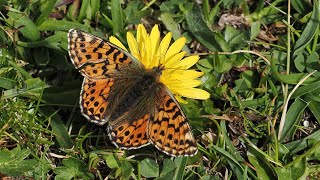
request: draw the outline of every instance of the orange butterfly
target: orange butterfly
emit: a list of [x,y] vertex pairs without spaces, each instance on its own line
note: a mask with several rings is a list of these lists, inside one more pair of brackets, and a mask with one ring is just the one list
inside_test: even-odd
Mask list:
[[68,34],[68,46],[69,54],[74,65],[84,77],[83,85],[80,96],[80,106],[82,113],[88,120],[100,125],[102,125],[108,122],[108,130],[110,138],[115,145],[122,149],[136,149],[147,145],[151,143],[158,149],[171,156],[191,156],[197,153],[196,143],[186,117],[178,103],[172,94],[164,84],[159,81],[163,67],[161,66],[150,69],[146,69],[140,62],[129,53],[113,44],[93,35],[77,30],[71,29]]

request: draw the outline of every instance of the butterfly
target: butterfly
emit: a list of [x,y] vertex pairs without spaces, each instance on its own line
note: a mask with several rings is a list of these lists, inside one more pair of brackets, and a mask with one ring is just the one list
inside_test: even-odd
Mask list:
[[72,62],[76,69],[81,73],[84,78],[80,95],[80,106],[82,114],[90,121],[100,125],[108,124],[108,133],[111,140],[115,146],[121,149],[136,149],[147,145],[151,143],[159,150],[171,156],[191,156],[197,154],[197,145],[186,117],[177,101],[167,87],[159,81],[161,71],[165,68],[161,65],[148,70],[134,57],[130,53],[111,43],[103,39],[79,30],[71,29],[68,33],[68,51]]

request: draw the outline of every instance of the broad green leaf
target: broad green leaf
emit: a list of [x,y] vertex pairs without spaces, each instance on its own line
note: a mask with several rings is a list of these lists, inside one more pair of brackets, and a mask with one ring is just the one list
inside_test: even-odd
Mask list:
[[10,18],[6,19],[6,22],[18,30],[22,33],[24,37],[31,41],[35,41],[40,39],[40,33],[37,28],[33,21],[31,19],[30,20],[28,16],[21,12],[19,13],[14,12],[10,12],[7,14],[9,17]]
[[311,100],[308,106],[314,116],[318,122],[319,124],[320,122],[320,113],[319,109],[320,105],[320,102],[312,101]]
[[111,0],[111,11],[112,15],[113,29],[113,34],[116,36],[118,36],[122,34],[124,29],[123,19],[123,14],[121,6],[120,1],[116,0]]
[[227,58],[224,56],[222,56],[214,55],[213,62],[213,66],[215,71],[219,73],[225,73],[231,69],[233,65],[233,63],[232,59],[228,58]]
[[56,20],[50,19],[45,21],[40,25],[36,28],[40,31],[58,31],[62,30],[67,31],[71,29],[76,29],[86,31],[88,32],[91,28],[87,26],[78,23],[62,20]]
[[296,68],[299,72],[303,72],[306,68],[306,64],[304,55],[302,54],[300,54],[295,58],[294,63],[294,64]]
[[57,174],[55,178],[56,180],[77,179],[86,179],[88,180],[93,178],[94,177],[93,174],[88,171],[88,169],[84,163],[84,162],[78,159],[74,158],[67,158],[69,159],[64,159],[62,162],[63,166],[60,166],[54,169],[53,172]]
[[182,180],[184,176],[184,170],[186,166],[188,157],[176,157],[174,160],[175,166],[177,167],[174,174],[174,178],[172,179],[178,180]]
[[129,177],[133,174],[133,170],[134,170],[132,166],[129,162],[125,161],[121,161],[122,178],[123,177],[125,179],[129,179]]
[[[161,16],[160,15],[162,21],[166,27],[171,33],[172,31],[172,35],[175,40],[179,39],[181,37],[181,33],[179,29],[178,28],[177,24],[174,20],[171,14],[167,13],[162,13]],[[190,51],[187,46],[184,46],[183,48],[183,52],[184,50],[188,55],[190,52]]]
[[257,177],[260,179],[264,180],[268,180],[271,179],[270,175],[272,174],[268,173],[269,167],[264,167],[266,163],[263,163],[263,161],[258,160],[256,157],[249,152],[248,153],[248,158],[251,164],[254,166],[257,173]]
[[252,22],[251,24],[250,39],[251,41],[255,39],[259,34],[260,33],[260,29],[261,23],[258,21],[254,21],[256,22]]
[[290,142],[284,145],[288,148],[288,149],[291,156],[300,151],[301,151],[310,146],[311,145],[307,142],[310,140],[320,141],[320,130],[318,130],[316,131],[310,135],[302,139],[299,139],[292,142]]
[[316,70],[318,71],[314,73],[313,76],[318,77],[320,77],[320,73],[319,70],[320,72],[319,58],[319,54],[316,52],[311,53],[307,58],[306,63],[306,68],[307,72],[311,73],[312,72],[315,70]]
[[282,167],[276,167],[274,168],[277,175],[277,179],[293,179],[292,176],[291,171],[288,169],[286,169]]
[[42,97],[40,97],[43,91],[47,86],[40,78],[31,78],[33,79],[28,79],[24,81],[24,82],[26,86],[25,88],[17,89],[12,89],[4,91],[3,96],[0,98],[4,99],[20,96],[26,97],[37,100],[41,98]]
[[173,179],[174,175],[174,171],[176,167],[174,161],[171,160],[171,159],[165,158],[167,159],[164,159],[163,163],[163,167],[159,177],[155,179],[158,180],[164,180]]
[[157,177],[159,174],[159,166],[156,161],[152,159],[147,158],[141,161],[141,175],[147,178]]
[[28,149],[23,149],[18,146],[16,147],[10,151],[9,150],[5,148],[0,150],[0,173],[5,174],[9,176],[20,176],[25,174],[29,171],[33,171],[35,167],[39,165],[37,160],[31,159],[25,159],[28,158],[32,150]]
[[287,113],[285,120],[284,126],[282,132],[282,133],[280,136],[280,141],[282,141],[286,138],[292,139],[291,138],[296,129],[296,125],[298,125],[301,119],[302,118],[300,118],[305,109],[308,105],[308,102],[306,102],[302,100],[299,98],[297,98],[290,106]]
[[295,99],[299,97],[312,92],[320,88],[320,81],[315,81],[317,82],[311,83],[309,84],[304,86],[300,86],[293,94],[291,97],[291,99]]
[[113,154],[112,155],[104,156],[104,158],[108,167],[112,169],[117,168],[119,168],[120,167],[118,158]]
[[307,162],[306,158],[303,158],[303,159],[294,164],[290,167],[291,171],[292,180],[293,179],[298,179],[306,173],[307,169]]
[[17,81],[7,78],[3,77],[0,77],[0,87],[6,89],[13,89],[15,85],[17,82]]
[[216,33],[212,32],[205,23],[201,14],[201,10],[198,6],[194,5],[193,9],[189,11],[185,12],[186,18],[188,24],[188,28],[190,31],[198,40],[201,43],[210,50],[213,51],[230,51],[230,49],[228,45],[222,37]]
[[144,3],[141,1],[130,1],[130,2],[126,4],[126,8],[125,8],[124,12],[126,15],[126,22],[129,24],[138,24],[140,23],[142,18],[147,16],[151,14],[153,9],[150,8],[142,10],[143,6],[144,8]]
[[297,41],[294,47],[294,56],[296,56],[300,54],[304,49],[312,40],[312,39],[317,31],[318,27],[319,29],[320,10],[320,6],[318,2],[316,1],[314,1],[313,9],[311,18],[310,19],[298,40]]

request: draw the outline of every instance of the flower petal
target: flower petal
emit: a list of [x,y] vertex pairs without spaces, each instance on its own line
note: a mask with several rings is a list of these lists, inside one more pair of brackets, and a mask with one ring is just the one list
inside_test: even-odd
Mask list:
[[173,43],[169,48],[166,54],[165,53],[164,63],[173,56],[181,51],[186,42],[186,38],[184,37],[182,37],[180,38]]
[[138,48],[138,44],[136,40],[133,35],[129,32],[127,32],[127,40],[130,51],[131,54],[140,61],[141,61],[141,58],[140,53]]
[[154,67],[152,63],[155,63],[153,62],[152,61],[152,57],[151,59],[152,52],[152,50],[151,46],[152,48],[151,40],[149,36],[148,35],[145,39],[144,47],[145,49],[145,54],[146,52],[144,59],[145,64],[144,64],[146,69],[152,69],[150,68]]
[[187,80],[191,79],[195,79],[201,77],[204,73],[200,71],[201,72],[194,70],[184,70],[184,71],[177,73],[172,74],[171,77],[171,78],[176,79]]
[[[156,58],[154,57],[157,56],[157,53],[160,41],[160,32],[158,26],[159,25],[155,25],[152,29],[151,34],[150,32],[151,48],[152,49],[151,56],[152,58]],[[155,63],[155,66],[158,66],[159,64],[159,63],[157,60]]]
[[140,51],[142,47],[141,46],[144,42],[145,38],[147,35],[147,33],[145,27],[141,24],[139,24],[137,30],[136,38],[139,45],[139,47]]
[[110,36],[109,39],[110,42],[125,50],[128,51],[125,47],[116,37],[112,36]]
[[210,98],[210,94],[206,91],[201,89],[195,88],[191,88],[189,89],[179,89],[177,92],[177,94],[182,96],[195,99],[199,99],[204,100]]
[[173,66],[173,68],[184,69],[188,69],[193,66],[193,65],[197,63],[197,61],[201,58],[198,56],[191,56],[187,57],[183,59],[175,66]]
[[172,35],[172,34],[170,31],[162,40],[160,44],[158,49],[158,53],[157,56],[160,57],[161,65],[164,61],[165,55],[167,51],[171,41]]
[[181,53],[176,54],[165,62],[165,64],[163,64],[166,68],[171,69],[173,69],[179,66],[176,64],[179,64],[182,58],[185,56],[186,52],[179,52]]

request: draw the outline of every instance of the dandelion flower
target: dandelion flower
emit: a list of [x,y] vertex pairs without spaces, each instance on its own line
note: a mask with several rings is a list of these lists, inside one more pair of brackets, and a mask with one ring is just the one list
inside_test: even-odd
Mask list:
[[199,60],[199,56],[195,55],[185,57],[186,53],[182,49],[186,42],[186,38],[182,37],[180,38],[170,45],[172,34],[171,32],[167,33],[161,41],[160,36],[160,32],[157,25],[154,26],[150,34],[148,34],[145,28],[141,23],[138,26],[136,37],[133,36],[131,32],[127,32],[127,39],[130,52],[128,51],[122,43],[116,38],[112,36],[109,39],[112,43],[120,47],[129,52],[138,60],[143,64],[146,69],[150,69],[161,66],[163,70],[160,77],[160,81],[167,86],[172,93],[176,96],[178,100],[181,100],[180,96],[195,99],[208,99],[211,95],[206,91],[195,87],[201,85],[201,81],[197,78],[202,77],[203,73],[189,68],[193,66]]

